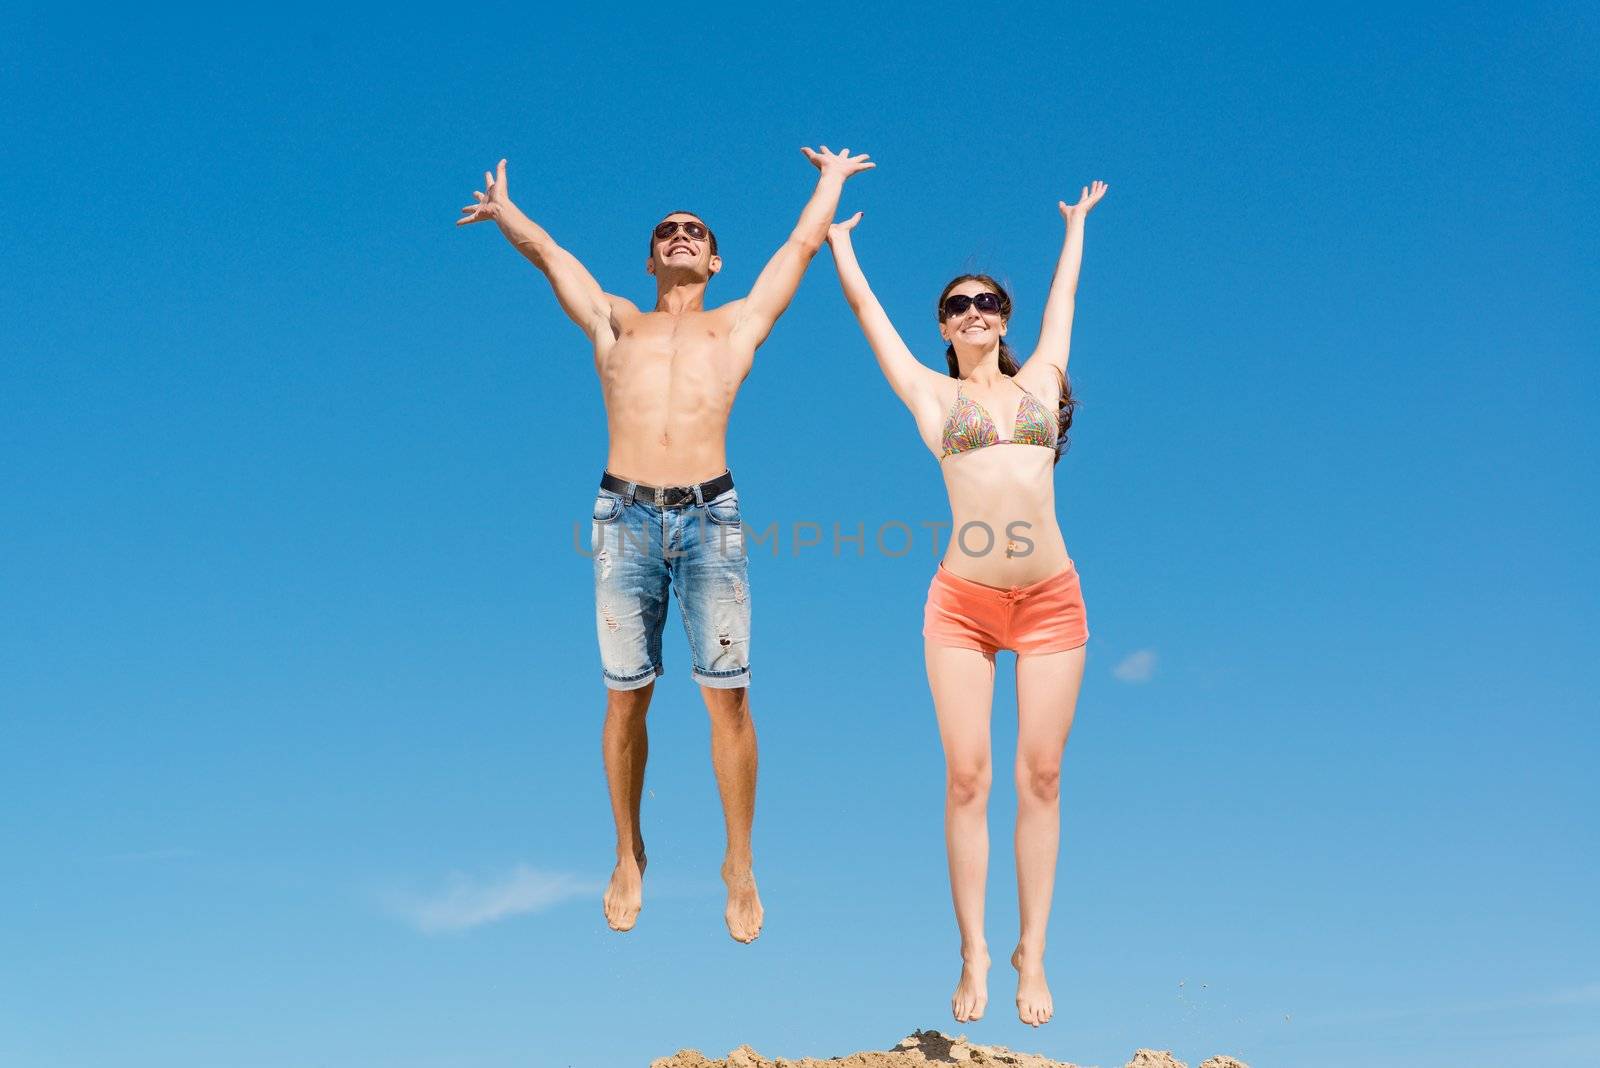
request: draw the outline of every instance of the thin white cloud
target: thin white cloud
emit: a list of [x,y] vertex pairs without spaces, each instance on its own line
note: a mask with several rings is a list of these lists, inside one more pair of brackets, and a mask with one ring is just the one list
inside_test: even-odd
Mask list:
[[425,896],[390,894],[389,909],[421,932],[431,934],[466,930],[519,915],[542,911],[576,897],[598,894],[601,886],[568,873],[542,871],[520,863],[506,876],[488,879],[475,879],[460,873],[452,873],[443,891]]
[[1130,654],[1117,664],[1112,673],[1118,680],[1132,684],[1141,684],[1149,681],[1153,676],[1157,662],[1157,653],[1151,649],[1143,649]]

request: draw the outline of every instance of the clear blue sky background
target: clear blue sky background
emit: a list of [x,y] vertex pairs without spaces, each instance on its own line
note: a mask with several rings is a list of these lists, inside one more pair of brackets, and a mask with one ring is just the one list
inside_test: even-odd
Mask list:
[[[1062,228],[1054,203],[1096,177],[1112,185],[1091,221],[1072,363],[1083,406],[1059,480],[1060,519],[1082,573],[1095,639],[1066,768],[1066,844],[1050,937],[1057,1020],[1036,1033],[1015,1022],[1004,965],[973,1038],[1112,1067],[1141,1044],[1268,1065],[1469,1066],[1600,1060],[1596,503],[1596,16],[1578,5],[1191,9],[970,4],[957,6],[543,10],[115,14],[31,6],[0,14],[0,349],[0,1064],[25,1066],[623,1066],[688,1046],[795,1056],[884,1047],[916,1027],[945,1027],[957,963],[940,828],[942,764],[921,666],[920,610],[934,555],[834,557],[828,547],[753,560],[755,699],[764,762],[756,845],[769,929],[753,947],[735,946],[721,927],[720,828],[702,711],[675,616],[653,717],[647,907],[634,934],[608,933],[597,900],[613,848],[597,745],[602,708],[588,561],[571,549],[606,453],[590,356],[537,274],[488,227],[451,226],[485,168],[508,156],[513,197],[617,291],[646,301],[645,230],[663,211],[687,206],[713,221],[727,265],[712,295],[740,296],[791,225],[814,181],[799,145],[849,146],[881,162],[846,188],[864,266],[914,349],[940,363],[931,303],[947,277],[976,266],[1013,283],[1016,341],[1031,339]],[[945,520],[939,473],[871,361],[823,254],[757,362],[732,419],[730,457],[754,523]],[[1017,923],[1009,855],[1014,697],[1006,672],[997,699],[989,937],[1003,957]],[[1142,650],[1154,673],[1125,682],[1115,670]]]

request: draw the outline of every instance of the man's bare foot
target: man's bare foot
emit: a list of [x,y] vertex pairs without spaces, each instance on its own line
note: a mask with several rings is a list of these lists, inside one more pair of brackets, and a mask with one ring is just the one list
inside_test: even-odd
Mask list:
[[1012,955],[1011,961],[1018,974],[1017,1006],[1020,1020],[1035,1027],[1050,1021],[1053,1015],[1053,1000],[1046,981],[1043,965],[1042,952],[1035,956],[1024,953],[1023,947],[1019,945]]
[[952,1013],[956,1022],[969,1022],[978,1020],[983,1016],[987,1001],[987,972],[991,963],[986,949],[979,949],[972,952],[962,951],[963,966],[959,982],[952,999]]
[[624,932],[632,929],[642,906],[642,877],[647,864],[647,857],[641,852],[632,858],[619,858],[604,898],[604,909],[608,924],[613,930]]
[[731,936],[740,943],[749,943],[755,940],[761,932],[764,916],[752,870],[749,865],[733,865],[724,863],[722,873],[728,892],[725,920]]

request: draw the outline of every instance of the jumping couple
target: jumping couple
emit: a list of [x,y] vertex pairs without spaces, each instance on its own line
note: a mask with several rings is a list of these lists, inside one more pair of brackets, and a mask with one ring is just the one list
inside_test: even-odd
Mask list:
[[547,277],[564,311],[590,338],[607,414],[610,449],[592,515],[596,621],[607,701],[602,747],[617,837],[617,862],[603,902],[607,921],[618,932],[632,929],[641,907],[646,854],[638,821],[648,746],[646,715],[658,675],[669,588],[677,595],[697,681],[711,720],[713,765],[726,820],[726,924],[736,941],[753,942],[764,921],[750,854],[758,753],[749,699],[750,592],[739,499],[726,463],[726,429],[736,394],[763,343],[825,241],[831,248],[845,296],[883,371],[943,471],[955,531],[977,522],[992,530],[1027,529],[1032,537],[974,557],[953,538],[930,586],[924,613],[926,667],[946,759],[945,837],[963,966],[951,1006],[957,1021],[977,1020],[986,1009],[989,956],[982,923],[988,850],[986,811],[991,775],[990,719],[996,652],[1015,651],[1019,710],[1016,845],[1021,931],[1011,960],[1019,975],[1017,1003],[1021,1021],[1038,1026],[1054,1014],[1042,962],[1059,842],[1059,774],[1083,672],[1088,632],[1078,578],[1055,517],[1053,469],[1064,451],[1074,405],[1066,370],[1086,216],[1107,191],[1101,181],[1084,188],[1075,204],[1059,203],[1065,234],[1034,354],[1020,364],[1005,340],[1012,308],[1009,294],[988,275],[961,275],[945,286],[935,305],[939,333],[947,343],[945,372],[931,370],[912,354],[873,294],[851,245],[861,214],[833,223],[845,180],[875,166],[867,154],[802,149],[821,174],[796,226],[743,298],[707,309],[704,291],[722,265],[714,232],[693,212],[673,211],[652,228],[645,270],[656,279],[656,301],[648,311],[604,290],[582,264],[510,200],[504,159],[456,225],[489,220]]

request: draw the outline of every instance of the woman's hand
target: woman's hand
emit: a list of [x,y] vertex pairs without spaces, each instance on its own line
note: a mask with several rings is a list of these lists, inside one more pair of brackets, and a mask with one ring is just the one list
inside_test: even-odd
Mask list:
[[1078,202],[1070,206],[1063,201],[1058,202],[1058,206],[1064,219],[1070,224],[1075,218],[1080,222],[1085,219],[1090,210],[1102,199],[1108,188],[1105,182],[1096,180],[1088,187],[1083,187]]
[[838,153],[831,152],[826,145],[822,145],[820,152],[803,146],[801,150],[808,160],[826,176],[831,174],[836,175],[842,180],[862,171],[874,168],[876,163],[870,162],[870,156],[864,153],[851,157],[847,147]]
[[831,247],[838,241],[850,241],[849,234],[862,218],[863,213],[859,211],[848,219],[831,225],[828,229],[827,240]]
[[510,206],[506,174],[506,159],[499,160],[496,174],[485,171],[486,188],[483,192],[474,191],[473,195],[478,203],[461,208],[464,217],[457,220],[457,226],[488,220],[494,220],[500,217],[502,210]]

